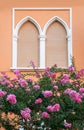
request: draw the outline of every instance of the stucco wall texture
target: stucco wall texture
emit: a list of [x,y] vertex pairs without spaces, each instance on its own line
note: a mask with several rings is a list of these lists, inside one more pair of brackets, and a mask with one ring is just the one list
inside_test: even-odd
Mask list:
[[[11,72],[10,68],[12,65],[12,8],[72,8],[72,52],[75,59],[75,62],[78,69],[83,68],[84,66],[84,1],[82,0],[2,0],[0,3],[0,71],[4,71],[12,73]],[[42,14],[42,11],[29,11],[31,12],[26,11],[24,15],[24,11],[16,11],[15,18],[15,25],[23,18],[27,15],[29,14],[30,15],[34,18],[40,23],[41,27],[43,27],[45,22],[51,17],[57,13],[57,16],[59,13],[60,18],[62,18],[70,27],[69,18],[69,12],[59,12],[61,11],[49,13],[48,14],[47,16],[45,10]]]

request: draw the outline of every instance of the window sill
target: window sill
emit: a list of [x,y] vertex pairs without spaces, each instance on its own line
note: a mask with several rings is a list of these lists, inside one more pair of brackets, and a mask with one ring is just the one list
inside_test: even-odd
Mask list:
[[46,68],[42,67],[37,67],[34,69],[31,67],[10,67],[10,70],[14,70],[27,71],[33,71],[37,70],[42,71]]

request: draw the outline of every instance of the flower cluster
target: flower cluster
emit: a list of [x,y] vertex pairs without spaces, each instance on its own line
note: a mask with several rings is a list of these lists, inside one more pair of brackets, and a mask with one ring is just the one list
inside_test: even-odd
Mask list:
[[28,108],[23,109],[25,110],[21,110],[21,116],[26,120],[31,118],[31,114],[30,116],[31,110]]
[[42,93],[46,99],[47,98],[53,96],[53,92],[48,90],[43,91]]
[[17,100],[16,101],[16,96],[14,94],[11,94],[7,95],[7,96],[6,100],[10,103],[12,104],[16,104]]
[[40,98],[39,98],[35,100],[35,104],[39,104],[42,103],[42,99]]
[[[36,81],[32,80],[35,78],[29,78],[27,73],[26,75],[22,74],[19,70],[14,70],[15,77],[14,78],[10,78],[6,73],[2,72],[1,71],[0,82],[0,114],[1,112],[0,118],[1,126],[5,128],[6,130],[10,130],[10,128],[14,130],[18,130],[19,129],[15,128],[17,119],[16,118],[15,123],[10,123],[10,120],[7,115],[10,113],[12,113],[17,116],[19,121],[17,125],[17,126],[21,127],[26,130],[30,129],[33,130],[38,130],[39,128],[42,130],[46,129],[57,130],[64,129],[64,130],[68,129],[77,130],[75,129],[82,130],[83,130],[84,126],[84,79],[83,81],[84,75],[84,68],[79,71],[78,71],[73,67],[75,66],[70,66],[67,70],[63,70],[58,72],[58,68],[54,66],[50,68],[49,67],[44,70],[44,72],[40,72],[42,73],[36,71],[35,80]],[[3,117],[3,113],[6,115],[4,119]],[[14,121],[15,117],[13,120]]]
[[4,97],[5,96],[7,92],[0,90],[0,97]]
[[47,108],[48,111],[51,112],[58,112],[60,109],[60,105],[58,104],[54,104],[56,105],[51,106],[53,105],[49,105]]

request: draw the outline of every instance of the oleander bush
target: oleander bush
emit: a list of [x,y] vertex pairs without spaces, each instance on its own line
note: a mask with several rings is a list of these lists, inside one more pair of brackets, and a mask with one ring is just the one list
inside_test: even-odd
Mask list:
[[20,129],[29,130],[83,130],[84,126],[84,68],[79,71],[76,70],[76,69],[73,65],[66,69],[59,68],[59,70],[55,65],[50,68],[49,67],[44,70],[45,71],[40,73],[40,72],[34,69],[37,80],[34,81],[32,78],[28,78],[28,74],[23,74],[18,70],[14,70],[14,74],[17,76],[14,78],[10,78],[6,73],[2,72],[1,71],[0,82],[0,126],[4,128],[6,130],[16,130]]

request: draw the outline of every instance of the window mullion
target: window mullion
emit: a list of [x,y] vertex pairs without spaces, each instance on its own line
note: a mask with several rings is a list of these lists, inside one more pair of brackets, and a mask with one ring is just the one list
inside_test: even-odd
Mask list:
[[39,39],[40,37],[40,68],[45,68],[45,39],[46,39],[45,35],[40,35]]
[[12,66],[13,68],[17,68],[17,41],[18,39],[15,35],[13,38],[13,62]]

